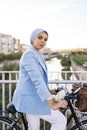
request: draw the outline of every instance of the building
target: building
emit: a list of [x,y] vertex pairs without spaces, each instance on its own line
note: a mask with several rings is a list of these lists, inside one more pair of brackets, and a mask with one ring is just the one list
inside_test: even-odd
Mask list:
[[22,52],[23,52],[30,47],[29,45],[25,44],[19,44],[19,51]]
[[8,54],[14,52],[18,52],[19,50],[19,48],[20,40],[15,38],[10,35],[0,33],[0,53],[3,53]]
[[[6,34],[4,34],[0,33],[0,53],[8,54],[14,52],[16,52],[14,53],[21,51],[19,52],[24,52],[28,47],[29,49],[29,45],[20,43],[20,39],[15,38],[10,35]],[[43,55],[47,55],[51,53],[51,49],[49,48],[45,48],[41,50],[41,52]]]

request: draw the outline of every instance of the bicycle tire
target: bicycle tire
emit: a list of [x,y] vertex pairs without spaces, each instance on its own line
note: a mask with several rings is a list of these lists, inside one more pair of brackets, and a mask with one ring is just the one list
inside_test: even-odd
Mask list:
[[12,127],[13,120],[10,118],[9,117],[5,117],[1,116],[0,119],[0,130],[21,130],[16,124]]
[[87,120],[84,120],[79,123],[84,125],[80,125],[81,127],[81,129],[79,129],[77,125],[74,125],[70,130],[87,130]]

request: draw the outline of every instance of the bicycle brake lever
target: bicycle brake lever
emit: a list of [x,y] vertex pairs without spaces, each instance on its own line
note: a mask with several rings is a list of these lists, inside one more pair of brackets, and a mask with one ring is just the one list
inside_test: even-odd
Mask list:
[[77,89],[72,93],[75,94],[82,88],[79,88]]
[[55,91],[55,92],[59,92],[64,89],[63,88],[63,87],[58,87]]

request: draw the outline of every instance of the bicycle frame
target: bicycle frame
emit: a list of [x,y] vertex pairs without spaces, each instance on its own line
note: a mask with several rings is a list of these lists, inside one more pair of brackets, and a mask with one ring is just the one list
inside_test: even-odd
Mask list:
[[80,124],[78,123],[80,123],[78,117],[76,115],[75,111],[71,102],[70,100],[68,103],[69,109],[70,107],[71,114],[69,116],[67,120],[67,126],[69,124],[72,118],[74,118],[74,120],[76,124],[78,127],[79,128],[80,128]]
[[21,117],[25,130],[28,130],[28,124],[26,119],[23,113],[20,113]]
[[[79,120],[78,116],[76,114],[75,109],[72,102],[73,101],[76,99],[77,99],[77,93],[79,89],[75,91],[75,93],[72,92],[71,94],[69,93],[68,92],[65,88],[66,94],[64,98],[68,103],[68,106],[71,112],[71,113],[67,119],[67,127],[68,125],[72,119],[73,118],[75,122],[75,124],[79,127],[77,128],[82,129],[80,128],[81,126],[81,122]],[[65,113],[67,109],[65,109],[64,113]],[[63,88],[62,89],[63,91]]]

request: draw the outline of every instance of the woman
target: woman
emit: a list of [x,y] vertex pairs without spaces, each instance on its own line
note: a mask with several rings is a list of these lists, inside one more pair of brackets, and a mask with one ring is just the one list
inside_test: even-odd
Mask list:
[[[66,124],[66,119],[64,115],[59,111],[59,108],[65,108],[67,107],[67,103],[65,100],[60,102],[61,103],[55,103],[54,100],[53,100],[50,92],[51,92],[48,88],[48,84],[47,67],[44,60],[39,51],[46,45],[48,38],[48,32],[42,29],[37,29],[32,32],[30,40],[31,46],[28,50],[25,51],[20,60],[20,65],[19,63],[20,69],[19,74],[19,78],[16,89],[14,93],[12,102],[14,105],[17,111],[25,113],[27,118],[29,130],[39,130],[40,128],[40,118],[45,120],[51,123],[51,130],[65,130]],[[54,89],[53,92],[55,95]]]

